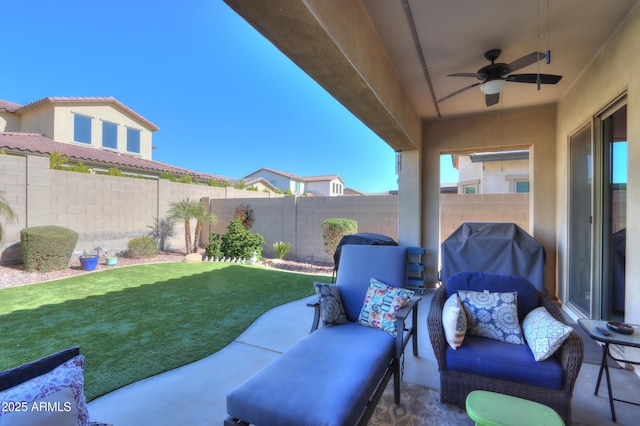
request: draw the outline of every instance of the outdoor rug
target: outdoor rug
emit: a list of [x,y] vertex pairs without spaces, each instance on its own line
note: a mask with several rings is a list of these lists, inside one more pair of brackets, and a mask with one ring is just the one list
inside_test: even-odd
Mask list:
[[427,426],[474,425],[473,421],[467,416],[464,410],[452,405],[441,404],[439,400],[439,393],[431,389],[418,385],[402,382],[401,387],[401,405],[395,405],[393,398],[393,380],[391,380],[386,388],[374,413],[368,424],[370,426]]

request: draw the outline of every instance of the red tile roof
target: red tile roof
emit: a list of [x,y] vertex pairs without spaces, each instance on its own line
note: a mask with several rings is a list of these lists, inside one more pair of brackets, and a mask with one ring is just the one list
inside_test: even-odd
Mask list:
[[0,111],[4,110],[10,112],[14,112],[18,109],[22,107],[22,105],[8,101],[2,100],[0,100]]
[[228,179],[218,176],[205,174],[151,160],[144,159],[134,155],[121,153],[112,150],[96,148],[89,146],[58,142],[36,133],[8,132],[0,132],[0,149],[10,152],[48,156],[55,151],[75,161],[81,161],[89,166],[117,167],[124,170],[143,173],[159,174],[163,172],[169,172],[179,175],[188,175],[200,180],[206,181],[210,179],[224,181]]
[[[103,104],[106,103],[111,104],[122,111],[126,114],[132,116],[139,121],[146,125],[151,131],[155,131],[159,130],[159,127],[117,100],[112,97],[46,97],[41,99],[20,107],[11,112],[21,114],[44,105],[53,104],[68,103],[72,104],[85,103]],[[7,103],[10,104],[17,105],[10,102]],[[0,102],[0,108],[2,108],[2,104]],[[1,102],[8,102],[6,101],[0,101]]]

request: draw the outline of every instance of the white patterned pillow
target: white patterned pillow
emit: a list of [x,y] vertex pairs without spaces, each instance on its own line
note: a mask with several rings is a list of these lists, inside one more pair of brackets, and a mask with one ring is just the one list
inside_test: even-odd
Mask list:
[[89,416],[85,400],[83,375],[84,367],[84,358],[81,354],[46,373],[0,393],[0,404],[4,407],[13,407],[12,411],[0,410],[0,425],[46,425],[50,426],[65,425],[73,425],[84,426],[88,424]]
[[465,290],[459,290],[458,295],[472,322],[473,326],[469,328],[470,333],[484,337],[514,344],[525,344],[518,319],[517,308],[517,292],[510,292],[502,293],[485,291],[480,292]]
[[322,326],[328,326],[346,323],[347,321],[346,313],[341,299],[339,289],[336,284],[330,284],[319,282],[314,282],[314,286],[317,294],[320,310],[320,317]]
[[443,305],[442,318],[442,322],[446,341],[452,349],[457,350],[462,344],[467,328],[467,320],[465,312],[457,293],[453,293]]
[[538,307],[530,312],[523,321],[522,326],[526,340],[533,354],[536,361],[542,361],[553,355],[566,339],[573,330],[571,327],[557,320],[543,307]]
[[404,288],[390,286],[379,281],[372,277],[366,294],[363,306],[358,319],[359,324],[380,329],[396,337],[397,333],[396,324],[396,312],[407,304],[415,292]]

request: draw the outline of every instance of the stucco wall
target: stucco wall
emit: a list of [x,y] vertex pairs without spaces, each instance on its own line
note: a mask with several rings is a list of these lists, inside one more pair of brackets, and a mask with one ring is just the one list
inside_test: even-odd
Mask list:
[[422,152],[423,170],[422,182],[423,204],[422,216],[423,228],[423,242],[427,251],[427,264],[428,279],[435,280],[438,271],[440,226],[439,220],[440,200],[439,186],[440,180],[439,160],[441,154],[474,150],[499,150],[525,148],[530,150],[531,154],[529,168],[530,184],[529,233],[545,247],[547,254],[545,269],[545,285],[550,294],[556,294],[555,264],[556,252],[555,200],[556,168],[556,137],[556,105],[543,105],[525,109],[492,112],[471,116],[465,116],[434,120],[424,120],[423,127],[424,136]]
[[[558,266],[561,289],[564,293],[568,286],[567,278],[568,202],[568,137],[582,126],[591,122],[598,113],[620,95],[627,93],[628,177],[627,208],[629,218],[640,210],[640,169],[633,166],[640,157],[640,78],[637,72],[640,67],[640,56],[637,51],[640,44],[640,6],[637,5],[629,14],[619,29],[599,52],[590,65],[558,104],[558,113],[556,139],[557,168],[560,172],[556,184],[557,208],[555,212],[558,226]],[[632,323],[640,323],[640,311],[635,306],[640,298],[640,263],[632,261],[640,257],[640,222],[630,220],[627,224],[627,256],[626,273],[626,298],[625,321]]]

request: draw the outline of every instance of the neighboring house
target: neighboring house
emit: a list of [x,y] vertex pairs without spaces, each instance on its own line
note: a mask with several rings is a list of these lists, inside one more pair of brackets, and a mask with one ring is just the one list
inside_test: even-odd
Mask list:
[[156,178],[164,172],[171,172],[177,177],[188,175],[194,180],[206,182],[210,180],[225,181],[226,179],[217,176],[199,173],[152,160],[152,133],[158,130],[157,126],[112,97],[47,97],[23,106],[12,102],[0,100],[0,150],[8,153],[21,154],[25,153],[48,156],[55,151],[68,158],[70,164],[81,162],[94,171],[106,173],[109,168],[117,167],[125,174]]
[[288,173],[266,168],[262,168],[244,177],[245,182],[251,179],[258,178],[262,178],[281,191],[285,192],[289,190],[292,194],[299,195],[304,194],[322,196],[332,196],[343,195],[344,189],[344,181],[337,175],[317,176],[303,177]]
[[[457,187],[457,194],[494,194],[517,193],[529,193],[529,150],[512,150],[510,151],[482,152],[465,155],[460,154],[452,155],[453,166],[459,171],[459,180]],[[450,192],[449,184],[441,185],[441,193]]]
[[265,179],[261,177],[258,178],[242,179],[238,179],[230,180],[229,183],[232,186],[241,183],[244,189],[250,189],[258,191],[263,192],[269,191],[270,192],[277,192],[278,188],[273,185]]

